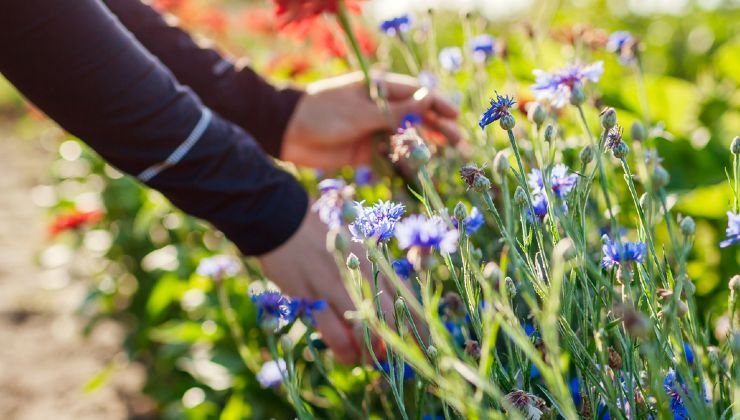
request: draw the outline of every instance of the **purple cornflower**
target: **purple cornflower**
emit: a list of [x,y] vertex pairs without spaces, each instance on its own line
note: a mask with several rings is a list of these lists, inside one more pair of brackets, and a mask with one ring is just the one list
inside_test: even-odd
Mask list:
[[430,219],[422,215],[411,215],[397,224],[395,235],[401,249],[408,249],[414,247],[420,248],[427,251],[433,248],[437,248],[444,253],[451,253],[456,250],[459,235],[456,229],[449,229],[443,219],[438,216],[432,216]]
[[[551,187],[553,191],[558,198],[564,198],[575,186],[578,180],[578,174],[569,174],[569,169],[566,165],[561,163],[556,165],[551,171],[550,180]],[[538,169],[533,169],[528,176],[528,183],[535,192],[540,192],[544,190],[544,185],[541,171]]]
[[252,295],[251,299],[257,307],[258,312],[257,314],[258,322],[270,321],[289,321],[293,319],[291,313],[290,300],[279,292],[275,290],[268,290],[261,293]]
[[629,264],[634,261],[635,262],[642,263],[646,252],[646,244],[641,242],[624,242],[609,240],[607,240],[602,247],[602,251],[604,255],[602,261],[602,267],[606,268],[610,268],[616,265]]
[[414,271],[413,266],[409,260],[405,258],[400,258],[402,259],[392,261],[392,267],[397,275],[403,279],[409,279]]
[[440,64],[444,70],[454,73],[460,70],[462,66],[463,62],[463,55],[461,49],[458,47],[446,47],[441,50],[439,54],[439,60]]
[[720,247],[723,248],[728,247],[733,244],[740,241],[740,213],[734,213],[729,211],[727,212],[728,218],[728,225],[726,229],[726,233],[727,239],[721,242],[720,243]]
[[393,18],[382,21],[380,25],[380,30],[384,33],[389,36],[393,36],[400,35],[406,32],[410,29],[412,21],[410,16],[408,14],[404,14]]
[[328,306],[326,300],[313,300],[303,298],[293,299],[288,304],[291,319],[300,319],[304,323],[313,326],[317,325],[314,316],[314,311],[318,311],[325,310]]
[[224,255],[218,255],[206,258],[201,260],[197,268],[196,272],[200,275],[212,278],[218,280],[236,275],[239,271],[241,267],[240,263],[235,257]]
[[607,51],[618,54],[619,60],[622,64],[628,64],[634,61],[636,57],[636,52],[637,40],[630,32],[624,31],[616,31],[610,35],[607,41],[606,48]]
[[279,386],[287,376],[287,367],[286,362],[282,359],[277,359],[277,361],[271,360],[263,364],[260,370],[256,375],[256,377],[262,388],[271,388]]
[[405,211],[404,205],[381,200],[371,207],[365,207],[360,203],[356,203],[357,216],[354,222],[349,225],[349,229],[353,237],[353,241],[362,242],[369,239],[374,239],[379,242],[385,242],[393,236],[397,223]]
[[[477,207],[472,207],[469,215],[463,220],[465,229],[466,235],[470,236],[483,226],[485,224],[485,220],[483,214],[479,211]],[[459,228],[457,219],[453,219],[452,222],[455,227]]]
[[483,34],[475,37],[471,40],[469,45],[475,62],[480,63],[484,63],[495,54],[495,38],[487,34]]
[[582,85],[588,82],[597,82],[603,73],[604,70],[602,61],[598,61],[586,66],[575,64],[571,65],[563,69],[555,71],[549,73],[539,69],[533,71],[536,78],[535,84],[532,87],[537,101],[549,102],[554,108],[561,108],[568,104],[570,99],[572,89],[577,85]]
[[318,213],[319,219],[331,228],[339,228],[343,223],[343,213],[346,206],[351,206],[351,201],[354,195],[354,187],[346,185],[346,182],[340,179],[325,179],[318,184],[320,196],[312,206],[312,211]]
[[365,165],[359,165],[355,170],[354,177],[354,181],[357,186],[365,186],[373,184],[373,174],[372,170],[369,166]]
[[507,95],[503,96],[499,95],[496,91],[496,98],[490,100],[490,106],[484,113],[479,122],[480,129],[485,129],[486,126],[500,119],[504,116],[510,114],[510,109],[516,104],[515,100]]

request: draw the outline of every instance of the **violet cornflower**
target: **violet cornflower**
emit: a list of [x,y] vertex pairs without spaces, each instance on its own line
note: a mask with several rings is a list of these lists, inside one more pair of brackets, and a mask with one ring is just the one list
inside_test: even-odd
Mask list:
[[282,359],[277,359],[277,361],[271,360],[263,364],[260,370],[256,375],[256,377],[262,388],[271,388],[279,386],[287,376],[287,367],[286,362]]
[[355,242],[363,242],[369,239],[373,239],[379,242],[385,242],[393,236],[398,221],[405,211],[404,205],[382,200],[371,207],[365,207],[360,203],[356,203],[357,216],[354,222],[349,225],[349,229]]
[[316,321],[314,317],[314,311],[318,311],[325,310],[328,306],[326,300],[313,300],[302,298],[295,299],[292,299],[288,305],[291,319],[300,319],[305,324],[313,326],[316,326]]
[[636,58],[637,39],[629,32],[625,31],[616,31],[610,35],[607,41],[606,48],[607,51],[618,54],[619,60],[622,64],[628,64],[634,62]]
[[438,249],[444,253],[452,253],[457,249],[458,233],[456,229],[449,229],[443,219],[436,215],[429,218],[422,215],[412,215],[402,220],[396,227],[395,235],[398,240],[399,248],[406,249],[416,247],[429,252],[432,248]]
[[439,60],[441,67],[445,70],[449,72],[454,73],[460,70],[462,66],[463,62],[463,57],[462,50],[458,47],[446,47],[441,50],[439,54]]
[[487,34],[483,34],[475,37],[470,41],[469,46],[472,52],[473,60],[478,63],[484,63],[495,54],[495,38]]
[[516,104],[515,100],[507,95],[503,96],[499,95],[496,91],[496,98],[490,100],[490,106],[484,113],[479,122],[480,129],[485,129],[485,127],[507,115],[510,115],[510,109]]
[[382,21],[380,25],[380,30],[384,33],[389,36],[393,36],[400,35],[406,32],[410,29],[412,21],[410,16],[407,14],[402,15]]
[[729,211],[727,212],[728,220],[728,225],[726,229],[726,233],[727,239],[720,242],[720,247],[723,248],[728,247],[733,244],[740,241],[740,213],[734,213]]
[[646,253],[646,244],[641,242],[624,242],[608,240],[604,244],[602,248],[603,255],[602,264],[603,268],[610,268],[616,265],[630,264],[632,262],[642,263]]
[[539,69],[533,71],[536,78],[535,84],[532,86],[537,102],[546,102],[556,108],[561,108],[565,106],[569,103],[572,89],[577,85],[582,85],[588,82],[596,83],[604,72],[603,61],[598,61],[586,66],[578,64],[574,64],[562,69],[550,72],[546,72]]
[[[551,172],[550,179],[550,185],[555,195],[559,198],[564,198],[575,186],[578,180],[578,175],[569,173],[569,169],[566,165],[561,163],[554,166]],[[528,176],[528,183],[534,192],[544,192],[544,185],[541,171],[538,169],[533,169]]]
[[211,278],[216,280],[220,280],[226,277],[230,277],[235,275],[240,271],[241,266],[238,260],[234,257],[226,255],[216,255],[201,260],[197,268],[196,272],[200,275]]
[[354,188],[346,184],[346,182],[340,179],[325,179],[318,184],[320,196],[312,206],[312,211],[318,213],[319,219],[331,228],[339,228],[343,223],[343,213],[347,207],[353,206],[352,201],[354,194]]

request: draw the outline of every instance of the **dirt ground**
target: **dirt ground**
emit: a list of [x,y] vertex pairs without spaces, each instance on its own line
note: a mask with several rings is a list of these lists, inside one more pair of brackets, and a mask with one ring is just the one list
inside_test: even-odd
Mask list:
[[[63,267],[42,270],[35,261],[48,242],[45,230],[44,210],[33,204],[32,189],[43,179],[52,158],[38,140],[21,140],[0,130],[0,419],[26,420],[49,419],[114,419],[150,418],[146,400],[137,392],[145,378],[142,368],[124,363],[119,344],[123,332],[114,324],[102,324],[86,339],[79,334],[83,322],[73,314],[84,296],[86,280],[72,277]],[[83,386],[113,360],[119,366],[105,385],[91,393],[84,393]]]

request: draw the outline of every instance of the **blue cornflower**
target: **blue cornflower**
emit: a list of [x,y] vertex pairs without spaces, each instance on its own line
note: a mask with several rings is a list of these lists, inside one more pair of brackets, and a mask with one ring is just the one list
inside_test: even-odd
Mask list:
[[602,251],[604,255],[602,261],[602,267],[606,268],[610,268],[616,265],[628,264],[634,261],[635,262],[642,263],[646,252],[646,247],[645,243],[639,242],[625,242],[623,243],[619,241],[607,240],[602,247]]
[[456,72],[460,70],[462,66],[463,62],[463,57],[462,50],[458,47],[446,47],[441,50],[439,54],[439,62],[443,69],[449,72]]
[[365,165],[360,165],[355,169],[354,178],[355,183],[358,187],[363,186],[371,185],[373,182],[373,174],[372,170],[369,166]]
[[504,116],[510,114],[510,109],[516,104],[515,100],[507,95],[503,96],[499,95],[496,91],[496,98],[490,100],[490,106],[484,113],[479,122],[480,129],[485,129],[486,126],[500,119]]
[[200,275],[212,278],[218,280],[236,275],[239,271],[241,267],[240,263],[235,257],[224,255],[217,255],[211,257],[205,258],[200,261],[196,271]]
[[688,342],[684,342],[683,345],[683,351],[685,355],[687,361],[689,365],[693,365],[695,357],[694,354],[693,350]]
[[374,239],[379,242],[385,242],[393,236],[398,221],[405,211],[404,205],[382,200],[371,207],[365,207],[360,203],[356,203],[357,216],[354,222],[348,226],[353,238],[355,242],[362,242],[369,239]]
[[[561,163],[556,165],[552,169],[550,177],[550,185],[555,195],[559,198],[564,198],[575,186],[578,180],[578,174],[569,174],[569,168],[565,165]],[[544,189],[544,185],[541,171],[538,169],[533,169],[528,176],[528,183],[534,192],[542,192]]]
[[438,216],[432,216],[430,219],[422,215],[412,215],[399,222],[396,228],[395,235],[398,240],[399,248],[406,249],[414,247],[420,248],[423,250],[429,250],[433,248],[439,249],[442,253],[451,253],[456,250],[459,235],[456,229],[449,229],[443,219]]
[[669,403],[672,414],[673,412],[674,419],[688,419],[690,418],[687,410],[684,404],[682,395],[688,395],[686,384],[681,383],[680,379],[674,370],[671,367],[668,371],[664,379],[664,388],[665,392],[670,399]]
[[380,30],[389,36],[393,36],[400,35],[406,32],[410,29],[412,21],[411,17],[407,14],[406,14],[382,21],[380,25]]
[[405,258],[400,258],[402,259],[392,261],[392,267],[397,275],[402,279],[406,279],[410,278],[414,271],[413,266],[409,260]]
[[321,181],[318,185],[320,196],[312,206],[312,211],[317,212],[320,220],[325,223],[331,228],[336,228],[342,225],[343,215],[345,206],[349,206],[354,194],[354,187],[346,185],[346,182],[340,179],[326,179]]
[[[408,364],[404,362],[403,369],[403,380],[413,379],[415,374],[413,368]],[[386,374],[390,374],[390,366],[388,362],[384,360],[379,363],[379,365],[375,365],[376,369],[380,370],[386,373]]]
[[[537,220],[543,222],[548,213],[548,201],[546,196],[541,193],[532,195],[532,205],[530,209],[529,205],[526,209],[527,215],[527,219],[531,222]],[[532,210],[534,210],[534,219],[532,216]]]
[[414,127],[418,126],[422,124],[422,118],[420,114],[414,113],[407,113],[401,121],[399,125],[399,129],[405,129],[410,127]]
[[573,377],[569,382],[569,389],[575,406],[580,408],[581,402],[581,394],[580,387],[581,389],[580,382],[578,377]]
[[577,85],[582,85],[588,82],[597,82],[601,76],[604,70],[602,61],[598,61],[587,66],[576,64],[572,65],[560,70],[554,71],[549,73],[539,69],[533,71],[536,78],[535,84],[532,87],[538,102],[547,102],[555,108],[561,108],[568,104],[570,99],[572,89]]
[[424,87],[430,90],[437,87],[438,80],[435,74],[427,70],[423,70],[418,74],[417,78],[419,82],[420,86]]
[[493,56],[495,51],[495,38],[487,34],[483,34],[475,37],[471,40],[469,46],[472,51],[473,59],[478,63],[483,63]]
[[[466,235],[470,236],[482,227],[485,223],[485,219],[482,213],[477,209],[479,208],[473,206],[468,216],[463,220],[465,229]],[[458,219],[452,219],[452,222],[455,227],[459,229],[458,223]]]
[[622,64],[628,64],[634,61],[635,57],[635,48],[638,40],[629,32],[625,31],[616,31],[609,36],[606,46],[606,50],[619,55],[619,59]]
[[734,213],[727,211],[728,219],[728,225],[726,229],[726,233],[727,239],[721,242],[720,243],[720,247],[723,248],[727,247],[735,243],[740,241],[740,213]]
[[263,364],[259,372],[256,374],[256,378],[262,387],[263,388],[271,388],[279,386],[287,376],[287,367],[286,362],[282,359],[277,359],[277,361],[271,360]]
[[313,300],[302,298],[292,299],[288,305],[291,319],[300,319],[304,323],[313,326],[317,325],[314,316],[314,311],[319,311],[324,310],[329,306],[325,300]]
[[291,315],[290,299],[289,299],[276,290],[268,290],[261,293],[252,295],[251,299],[257,307],[258,312],[257,314],[258,322],[271,321],[289,321],[293,319]]
[[463,346],[466,340],[464,335],[460,324],[456,322],[451,321],[447,320],[449,321],[444,321],[444,325],[445,327],[452,337],[453,341],[459,346]]

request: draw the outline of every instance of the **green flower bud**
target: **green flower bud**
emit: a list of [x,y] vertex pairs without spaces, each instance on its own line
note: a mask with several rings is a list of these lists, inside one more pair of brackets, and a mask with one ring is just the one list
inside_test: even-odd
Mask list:
[[429,358],[431,361],[435,361],[437,359],[438,355],[438,351],[435,346],[431,345],[430,344],[427,348],[427,354]]
[[601,124],[603,128],[607,131],[616,125],[617,121],[617,117],[616,112],[613,108],[610,107],[603,110],[601,114]]
[[586,97],[585,92],[581,83],[574,85],[572,89],[571,88],[570,102],[572,105],[577,106],[581,105],[585,101]]
[[547,113],[544,107],[542,107],[538,102],[529,108],[528,117],[537,127],[541,126],[544,122],[547,116]]
[[458,202],[454,208],[453,213],[455,218],[459,221],[463,221],[468,215],[466,206],[461,202]]
[[504,280],[505,286],[508,294],[510,298],[513,298],[517,293],[517,288],[512,278],[507,276]]
[[552,124],[548,124],[545,129],[544,134],[544,140],[549,143],[551,143],[554,139],[556,134],[555,132],[555,128]]
[[506,130],[510,130],[514,128],[516,124],[516,120],[515,119],[511,114],[508,113],[501,117],[500,121],[500,125],[502,129]]
[[357,217],[358,213],[357,208],[355,204],[348,201],[348,202],[343,203],[342,208],[341,216],[343,221],[348,224],[354,222]]
[[666,169],[659,165],[655,167],[652,177],[653,189],[658,190],[666,186],[667,186],[670,180],[670,175]]
[[629,152],[629,148],[626,143],[623,142],[619,142],[614,146],[612,150],[614,157],[621,159],[625,158],[628,154]]
[[428,163],[431,158],[431,153],[428,147],[424,143],[420,142],[413,147],[410,152],[409,159],[414,163],[418,165],[422,165]]
[[527,205],[528,201],[527,194],[521,186],[517,186],[516,191],[515,189],[514,199],[515,203],[521,206]]
[[634,121],[632,125],[630,131],[632,140],[640,142],[646,139],[646,131],[642,123],[638,121]]
[[473,181],[472,189],[477,192],[482,193],[489,191],[491,188],[491,183],[489,179],[483,175],[477,175]]
[[405,312],[406,305],[403,297],[399,296],[396,300],[394,304],[395,310],[398,317]]
[[280,337],[280,343],[282,348],[284,352],[288,352],[293,348],[294,344],[294,343],[291,337],[287,335],[284,335]]
[[731,148],[730,149],[732,153],[736,155],[740,155],[740,136],[736,136],[733,140],[731,144]]
[[740,275],[734,275],[730,280],[728,284],[730,290],[736,292],[740,292]]
[[594,156],[594,152],[593,148],[589,145],[586,145],[581,151],[579,155],[580,160],[583,166],[587,165],[593,160]]
[[346,263],[348,268],[352,270],[356,270],[359,269],[360,263],[359,259],[358,258],[354,253],[350,253],[347,259]]
[[501,176],[505,176],[509,173],[510,165],[509,160],[504,152],[498,152],[495,157],[493,162],[493,166],[494,172]]
[[333,252],[338,251],[344,253],[349,249],[349,240],[344,234],[337,230],[332,230],[327,235],[327,241],[326,245],[329,252]]
[[696,229],[696,225],[694,219],[689,216],[683,218],[680,222],[680,226],[682,233],[686,236],[688,236],[693,235]]
[[651,200],[649,194],[647,193],[643,193],[640,197],[639,202],[642,209],[647,213],[649,213],[649,209],[651,204]]

